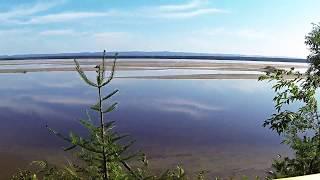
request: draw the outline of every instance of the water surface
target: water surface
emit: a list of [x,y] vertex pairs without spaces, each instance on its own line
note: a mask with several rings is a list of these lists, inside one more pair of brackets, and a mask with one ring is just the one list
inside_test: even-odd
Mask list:
[[[119,102],[119,107],[107,119],[117,121],[117,129],[121,132],[129,133],[137,142],[134,148],[144,150],[150,159],[151,167],[155,170],[164,169],[182,164],[189,173],[207,169],[210,176],[245,175],[262,175],[270,167],[272,159],[279,153],[286,153],[287,149],[280,144],[281,140],[276,134],[267,129],[262,127],[262,123],[273,113],[272,92],[270,85],[254,80],[182,80],[170,79],[166,80],[150,79],[121,79],[117,78],[105,89],[106,93],[116,88],[121,92],[111,100]],[[39,72],[23,74],[0,74],[0,117],[1,121],[0,132],[0,177],[7,177],[19,167],[24,167],[32,160],[40,160],[44,159],[56,163],[64,162],[68,157],[61,149],[65,145],[62,140],[50,134],[45,127],[46,123],[52,128],[66,133],[72,130],[83,134],[84,130],[79,124],[78,120],[87,116],[85,112],[89,105],[94,103],[97,97],[95,89],[87,86],[79,78],[76,72]],[[130,75],[130,72],[118,72],[117,76],[123,76]],[[140,74],[157,74],[157,72],[145,71]],[[176,73],[187,74],[182,70],[177,70]],[[158,74],[166,74],[162,69]],[[93,73],[89,72],[90,76],[93,77]],[[172,74],[172,69],[168,74]],[[189,71],[195,73],[199,71]]]

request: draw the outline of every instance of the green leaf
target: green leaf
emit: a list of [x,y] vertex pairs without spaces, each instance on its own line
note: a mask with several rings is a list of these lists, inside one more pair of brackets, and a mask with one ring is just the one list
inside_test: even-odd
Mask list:
[[113,92],[106,96],[102,98],[103,101],[108,99],[118,92],[120,90],[117,89],[113,91]]
[[100,111],[100,102],[99,102],[94,105],[89,108],[96,111]]
[[46,128],[55,135],[60,138],[61,138],[66,141],[70,142],[72,141],[68,138],[64,136],[60,133],[50,128],[46,125]]
[[110,121],[106,123],[105,122],[104,127],[107,129],[112,128],[114,126],[115,122],[116,121]]
[[73,149],[77,147],[77,145],[73,145],[69,147],[64,149],[64,151],[68,151]]
[[85,127],[93,132],[94,131],[98,128],[92,124],[90,120],[86,120],[80,119],[80,123]]
[[81,68],[80,65],[76,59],[74,59],[74,61],[76,65],[76,70],[80,76],[84,81],[85,82],[89,85],[94,87],[98,87],[98,85],[97,85],[88,79],[86,75]]
[[118,54],[116,52],[115,56],[115,60],[114,58],[113,64],[110,75],[109,76],[108,80],[101,84],[100,87],[102,87],[110,83],[114,76],[115,70],[116,65],[117,57]]
[[118,103],[116,102],[114,103],[109,107],[105,110],[104,109],[103,113],[107,113],[113,111],[116,107]]
[[140,153],[137,153],[133,154],[129,156],[122,158],[121,157],[121,161],[127,161],[140,155],[138,154]]
[[115,142],[127,137],[129,137],[129,135],[123,135],[119,136],[112,138],[112,142]]
[[45,161],[33,161],[29,164],[38,166],[42,169],[44,169],[48,168],[48,163]]
[[258,81],[262,81],[268,79],[268,76],[266,75],[262,75],[258,77]]
[[103,51],[102,62],[102,75],[101,82],[104,80],[105,76],[105,64],[106,50]]

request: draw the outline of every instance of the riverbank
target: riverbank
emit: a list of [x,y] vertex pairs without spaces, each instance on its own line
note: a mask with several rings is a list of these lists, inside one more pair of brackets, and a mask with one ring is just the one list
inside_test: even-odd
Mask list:
[[[124,76],[120,74],[115,78],[134,78],[157,79],[255,79],[264,72],[277,68],[286,69],[293,67],[303,70],[307,68],[308,64],[306,63],[294,63],[272,62],[261,62],[229,61],[224,61],[192,60],[194,61],[186,60],[138,60],[122,59],[117,61],[116,71],[121,71],[164,71],[169,70],[184,71],[184,74],[175,73],[168,75],[160,76],[162,75],[152,75],[152,72],[147,75],[143,75],[135,76],[137,75]],[[5,61],[0,61],[0,73],[18,73],[43,72],[74,71],[74,64],[73,60],[9,60]],[[80,59],[79,61],[84,71],[95,71],[94,66],[102,62],[101,60],[93,59]],[[113,61],[107,60],[106,65],[111,67]],[[200,71],[194,75],[194,70]]]

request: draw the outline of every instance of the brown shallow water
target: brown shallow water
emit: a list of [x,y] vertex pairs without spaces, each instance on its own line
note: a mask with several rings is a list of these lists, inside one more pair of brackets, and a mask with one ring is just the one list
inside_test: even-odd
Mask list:
[[[208,68],[196,69],[172,67],[149,70],[134,69],[129,71],[118,69],[115,79],[107,90],[118,88],[121,92],[112,100],[120,103],[119,107],[109,118],[117,121],[117,127],[119,131],[129,133],[137,142],[134,148],[143,150],[149,156],[151,168],[156,172],[180,164],[190,173],[207,170],[209,177],[220,176],[225,177],[247,175],[252,176],[259,175],[263,176],[270,166],[272,159],[278,154],[288,154],[288,149],[280,143],[282,139],[269,130],[261,126],[264,120],[272,114],[273,110],[271,85],[256,81],[252,76],[256,77],[262,72],[241,72],[208,70]],[[45,127],[46,123],[53,128],[66,133],[71,129],[81,134],[84,130],[79,124],[77,120],[85,116],[85,109],[94,102],[96,96],[94,90],[83,84],[75,72],[64,72],[56,69],[52,72],[30,72],[25,74],[5,73],[0,75],[0,118],[2,122],[0,129],[0,179],[6,179],[19,168],[24,168],[33,160],[47,160],[55,164],[61,164],[71,157],[61,150],[65,144],[59,139],[49,134]],[[239,78],[241,74],[252,78]],[[1,69],[12,69],[2,65]],[[94,77],[92,71],[89,76]]]
[[[233,149],[235,145],[229,145],[229,147],[218,147],[208,146],[204,147],[200,146],[196,147],[158,147],[155,145],[151,148],[142,148],[148,155],[151,169],[156,173],[162,172],[167,168],[174,168],[178,165],[182,165],[187,170],[189,174],[205,170],[208,177],[218,176],[223,177],[233,176],[238,177],[244,175],[252,177],[259,176],[265,176],[265,172],[269,170],[272,158],[278,153],[283,154],[287,153],[284,147],[280,152],[279,148],[267,147],[257,147],[238,145],[237,150]],[[0,179],[6,179],[16,172],[19,169],[28,168],[30,163],[35,160],[45,160],[53,164],[61,165],[66,163],[72,158],[70,154],[66,154],[60,149],[55,150],[49,149],[24,149],[23,152],[0,152],[1,164],[1,172]]]

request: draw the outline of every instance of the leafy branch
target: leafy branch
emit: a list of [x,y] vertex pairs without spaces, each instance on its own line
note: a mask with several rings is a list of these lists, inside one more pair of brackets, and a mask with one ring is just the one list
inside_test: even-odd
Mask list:
[[[268,119],[264,121],[263,126],[275,131],[284,138],[283,143],[287,144],[296,153],[294,158],[285,157],[283,158],[279,158],[274,161],[273,168],[277,172],[272,172],[270,176],[277,178],[311,174],[320,172],[320,125],[318,104],[316,94],[317,90],[320,85],[320,53],[319,49],[320,45],[320,25],[314,25],[313,29],[306,37],[305,43],[309,46],[311,53],[308,57],[310,64],[308,69],[305,74],[300,73],[292,68],[289,70],[284,70],[276,69],[259,77],[259,81],[266,81],[274,83],[272,87],[275,93],[275,97],[273,99],[276,112]],[[291,110],[297,107],[298,105],[298,110]]]

